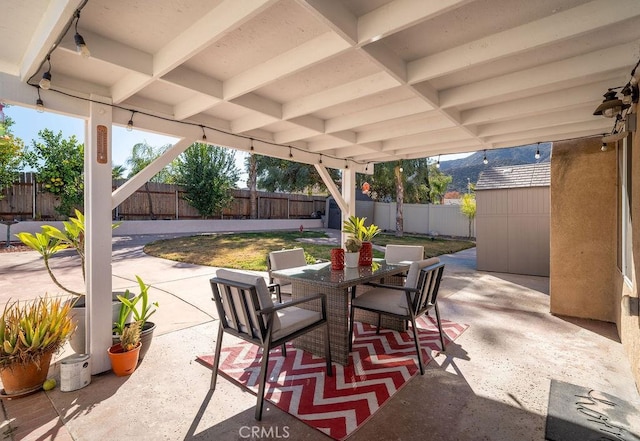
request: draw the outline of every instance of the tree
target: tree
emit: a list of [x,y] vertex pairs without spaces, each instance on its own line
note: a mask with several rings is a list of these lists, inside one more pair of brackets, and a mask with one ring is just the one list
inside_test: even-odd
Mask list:
[[114,165],[112,168],[112,179],[115,180],[120,179],[124,179],[124,176],[126,169],[124,165]]
[[[144,142],[135,144],[132,149],[131,156],[125,161],[130,168],[129,178],[133,177],[170,148],[170,144],[156,148]],[[147,196],[149,207],[149,213],[152,220],[156,218],[153,208],[153,202],[148,182],[167,183],[174,183],[173,174],[170,166],[164,168],[150,179],[144,186]]]
[[15,137],[11,132],[10,128],[14,123],[12,119],[4,116],[3,107],[0,103],[0,200],[4,198],[3,190],[12,186],[16,180],[22,161],[24,150],[24,144],[22,139]]
[[468,237],[471,238],[472,236],[472,224],[474,219],[476,215],[476,205],[475,194],[471,193],[467,193],[462,196],[462,202],[460,208],[461,213],[468,218],[469,222],[469,233]]
[[360,187],[366,181],[370,186],[369,195],[376,200],[389,202],[396,200],[396,236],[402,237],[403,233],[403,203],[439,203],[449,182],[451,182],[451,176],[444,174],[426,158],[376,164],[373,176],[357,175],[357,182]]
[[[327,191],[322,179],[313,165],[300,163],[276,158],[258,155],[254,155],[256,160],[259,187],[273,192],[277,191],[288,192],[305,192],[309,194],[313,191]],[[327,169],[335,182],[337,182],[341,179],[339,171],[335,169]]]
[[248,175],[247,181],[247,185],[250,191],[250,219],[257,219],[258,215],[257,192],[257,160],[255,154],[251,154],[249,157],[245,158],[245,165]]
[[[152,162],[173,146],[170,144],[158,147],[153,147],[145,142],[136,144],[132,147],[131,156],[127,158],[126,163],[129,167],[130,171],[128,175],[128,179],[132,177],[148,166]],[[165,183],[174,183],[174,178],[172,170],[172,165],[169,165],[152,177],[148,182]]]
[[57,196],[59,202],[55,209],[57,213],[63,216],[70,216],[76,209],[82,209],[84,192],[83,176],[84,166],[84,145],[78,142],[74,134],[68,139],[63,139],[61,130],[57,135],[47,128],[38,132],[39,137],[44,141],[43,143],[33,140],[31,148],[25,154],[25,160],[27,164],[36,170],[38,181],[43,184],[43,190]]
[[239,177],[239,171],[235,165],[235,152],[222,147],[209,145],[201,143],[194,143],[185,152],[181,154],[176,162],[176,175],[178,184],[185,188],[185,199],[205,218],[218,214],[234,199],[230,191],[235,185]]

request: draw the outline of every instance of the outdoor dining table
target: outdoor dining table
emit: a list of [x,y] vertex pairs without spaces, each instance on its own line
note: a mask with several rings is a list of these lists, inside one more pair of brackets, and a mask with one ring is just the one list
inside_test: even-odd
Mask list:
[[[402,263],[391,264],[379,259],[374,259],[372,266],[360,266],[356,268],[345,268],[341,270],[332,270],[330,262],[320,263],[275,271],[271,272],[275,278],[290,281],[292,285],[292,296],[294,300],[307,297],[319,293],[324,293],[327,298],[327,311],[330,334],[331,352],[333,361],[344,365],[348,365],[349,355],[349,307],[352,288],[364,292],[368,287],[362,284],[374,281],[378,282],[387,278],[407,271],[410,264]],[[314,331],[294,340],[294,346],[319,356],[324,356],[324,333]],[[404,322],[384,317],[383,327],[399,330],[404,330]],[[378,317],[363,310],[361,315],[356,315],[356,320],[376,324]],[[308,309],[320,310],[320,305],[315,306],[311,305]]]

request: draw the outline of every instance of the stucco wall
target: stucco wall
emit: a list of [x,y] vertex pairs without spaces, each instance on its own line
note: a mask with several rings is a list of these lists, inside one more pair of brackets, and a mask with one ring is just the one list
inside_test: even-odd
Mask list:
[[615,149],[611,148],[605,152],[601,152],[601,142],[599,137],[554,143],[551,164],[551,197],[550,296],[551,312],[555,314],[616,322],[615,288],[617,280],[616,254],[617,246],[617,161]]

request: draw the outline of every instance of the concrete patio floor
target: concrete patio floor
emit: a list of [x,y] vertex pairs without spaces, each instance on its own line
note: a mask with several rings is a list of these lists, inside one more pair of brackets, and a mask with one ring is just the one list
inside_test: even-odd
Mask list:
[[[440,294],[441,317],[470,327],[427,367],[425,375],[415,377],[349,439],[355,441],[376,439],[393,440],[543,440],[550,382],[554,379],[596,389],[620,398],[640,409],[640,400],[629,366],[613,324],[552,316],[549,312],[548,278],[475,271],[475,248],[441,258],[447,264]],[[153,320],[158,326],[150,351],[133,375],[123,378],[107,373],[92,377],[92,384],[74,392],[61,392],[58,388],[19,399],[1,401],[5,419],[0,430],[4,439],[105,441],[130,438],[140,440],[247,440],[247,427],[272,428],[273,439],[312,440],[330,439],[267,402],[262,422],[253,420],[256,397],[220,376],[215,394],[209,394],[210,371],[195,360],[196,355],[213,352],[217,327],[208,279],[213,276],[214,268],[178,263],[147,256],[142,251],[143,244],[158,237],[115,237],[113,251],[113,290],[135,287],[135,273],[152,285],[150,295],[161,304]],[[36,252],[0,254],[0,300],[34,297],[53,287]],[[77,261],[70,255],[56,258],[55,266],[62,270],[64,280],[79,282]],[[59,377],[58,363],[50,369],[50,376]],[[58,360],[70,354],[66,352],[58,355]]]

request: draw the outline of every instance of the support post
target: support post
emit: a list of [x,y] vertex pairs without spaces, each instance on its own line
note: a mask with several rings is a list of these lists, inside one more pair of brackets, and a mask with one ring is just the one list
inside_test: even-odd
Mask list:
[[91,374],[97,374],[109,370],[111,366],[106,349],[111,345],[112,315],[112,279],[111,256],[112,251],[111,204],[111,165],[112,109],[109,105],[99,104],[93,101],[110,102],[109,97],[91,96],[89,119],[85,135],[85,193],[84,197],[86,234],[85,241],[86,263],[86,352],[91,354]]

